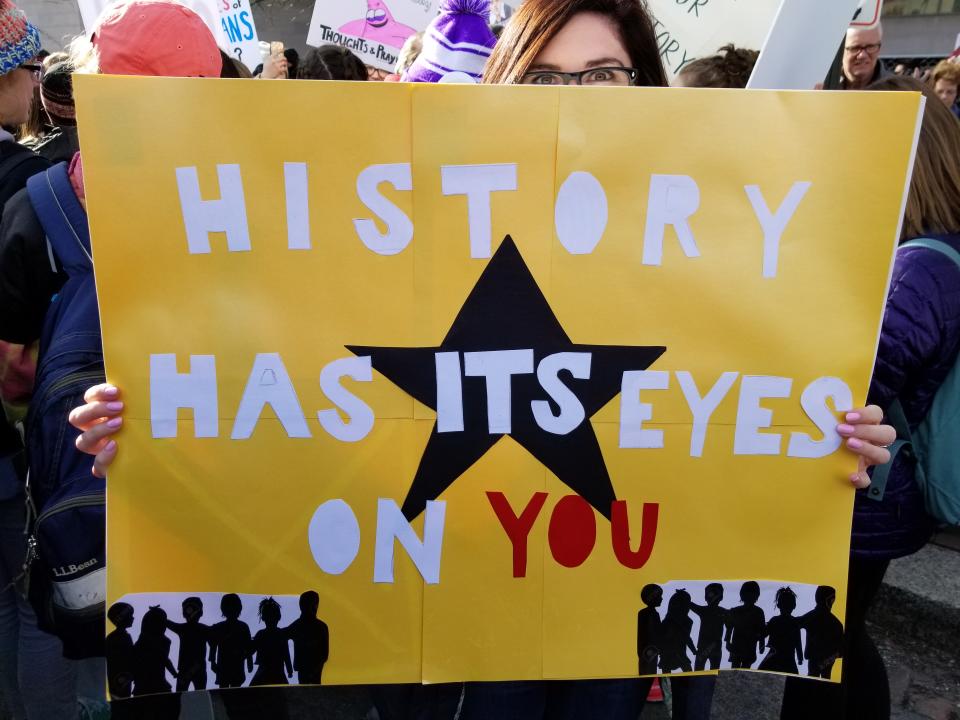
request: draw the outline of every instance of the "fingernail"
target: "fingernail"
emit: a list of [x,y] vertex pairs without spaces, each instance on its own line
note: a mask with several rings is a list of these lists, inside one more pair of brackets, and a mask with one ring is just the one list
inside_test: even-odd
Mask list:
[[123,403],[120,401],[115,401],[113,402],[109,402],[105,405],[107,410],[113,412],[119,411],[123,409]]
[[111,451],[111,452],[116,449],[117,445],[116,441],[111,440],[107,444],[104,449],[107,451]]
[[107,386],[103,391],[105,395],[114,396],[118,394],[118,389],[113,386]]
[[856,484],[859,480],[859,473],[854,473],[849,476],[850,482]]
[[846,413],[845,419],[849,422],[858,422],[861,418],[861,414],[856,412]]
[[838,433],[845,435],[852,435],[855,431],[854,426],[846,424],[839,424],[837,428]]
[[855,438],[851,438],[847,440],[847,444],[851,449],[858,450],[862,448],[864,444],[861,440]]
[[120,427],[122,423],[122,418],[117,417],[111,419],[106,422],[107,427],[114,428]]

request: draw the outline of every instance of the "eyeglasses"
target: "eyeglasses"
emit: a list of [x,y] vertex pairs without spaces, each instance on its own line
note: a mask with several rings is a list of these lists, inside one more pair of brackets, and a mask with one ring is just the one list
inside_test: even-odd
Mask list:
[[28,63],[20,66],[19,67],[30,72],[35,80],[39,81],[42,77],[43,69],[41,65]]
[[524,74],[520,80],[520,84],[555,86],[572,84],[590,86],[628,86],[636,84],[639,73],[638,69],[619,66],[594,68],[576,72],[542,71],[534,71]]
[[846,53],[854,56],[858,55],[862,52],[871,55],[877,53],[881,47],[881,43],[874,43],[872,44],[848,46],[844,48]]

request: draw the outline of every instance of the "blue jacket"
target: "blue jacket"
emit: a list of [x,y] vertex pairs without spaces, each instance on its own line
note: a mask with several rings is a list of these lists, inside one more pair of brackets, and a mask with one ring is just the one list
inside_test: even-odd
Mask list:
[[[923,248],[910,248],[898,251],[893,271],[880,338],[876,366],[867,401],[886,409],[898,396],[912,429],[927,415],[937,390],[957,360],[960,347],[960,269],[948,258],[937,252]],[[852,544],[852,554],[892,559],[916,552],[929,540],[935,525],[925,513],[923,499],[914,479],[913,461],[902,455],[897,458],[890,474],[884,498],[880,501],[871,500],[864,491],[858,492],[855,503]],[[960,250],[960,235],[934,236]]]

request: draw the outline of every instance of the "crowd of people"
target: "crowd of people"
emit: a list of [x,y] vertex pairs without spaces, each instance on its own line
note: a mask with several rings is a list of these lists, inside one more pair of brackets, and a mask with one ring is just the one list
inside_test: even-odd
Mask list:
[[[29,178],[62,161],[79,207],[86,201],[71,82],[76,73],[297,80],[446,82],[452,80],[507,84],[669,86],[652,20],[642,0],[526,0],[501,28],[487,26],[487,0],[441,0],[441,12],[428,29],[407,40],[393,73],[367,67],[349,49],[331,46],[271,55],[255,73],[222,52],[208,29],[192,11],[162,0],[125,0],[105,11],[91,37],[78,37],[64,53],[44,54],[37,30],[9,0],[0,0],[0,391],[5,412],[0,421],[0,696],[10,718],[43,720],[109,713],[97,700],[106,684],[101,661],[66,660],[59,638],[41,631],[23,588],[28,510],[27,467],[36,461],[23,453],[22,420],[30,405],[42,328],[66,275],[49,247],[25,187]],[[890,715],[889,689],[882,658],[868,635],[865,619],[891,559],[914,553],[928,541],[934,529],[915,481],[914,460],[905,454],[896,457],[881,501],[868,497],[869,467],[888,463],[895,430],[883,422],[883,411],[898,400],[912,428],[923,420],[960,351],[960,269],[941,253],[910,245],[897,253],[867,406],[846,414],[837,429],[859,466],[849,479],[856,491],[841,685],[798,678],[787,679],[781,718],[882,720]],[[960,129],[957,104],[960,68],[951,58],[937,65],[927,80],[894,75],[881,63],[882,31],[879,27],[848,30],[843,44],[839,90],[918,91],[928,97],[903,224],[902,241],[931,236],[960,251]],[[651,680],[634,679],[550,682],[528,681],[372,688],[380,718],[605,718],[635,720],[642,710]],[[119,449],[115,435],[122,427],[122,389],[101,383],[74,400],[75,409],[61,420],[65,432],[75,433],[77,449],[92,456],[93,473],[103,477]],[[744,88],[759,53],[729,45],[684,67],[674,86]],[[674,718],[708,719],[715,677],[674,678]],[[230,717],[283,718],[288,690],[259,689],[227,703]],[[113,717],[176,718],[177,708],[146,696],[114,701]],[[472,52],[445,51],[446,66],[438,62],[440,41],[447,47],[470,47]],[[887,242],[886,238],[856,238],[857,243]],[[162,638],[167,618],[159,618],[157,635]]]

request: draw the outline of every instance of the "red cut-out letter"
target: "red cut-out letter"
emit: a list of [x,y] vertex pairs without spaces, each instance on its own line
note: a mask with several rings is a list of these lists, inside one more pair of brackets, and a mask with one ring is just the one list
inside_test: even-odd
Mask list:
[[596,538],[596,518],[592,508],[580,495],[569,495],[562,498],[554,508],[549,524],[548,537],[551,550],[554,558],[558,564],[570,568],[578,567],[587,559],[595,546]]
[[639,547],[636,551],[632,550],[630,544],[630,527],[626,501],[618,500],[612,503],[611,533],[612,545],[616,557],[621,564],[630,569],[640,569],[646,564],[652,553],[657,530],[659,507],[659,503],[643,503],[642,522]]
[[529,533],[541,510],[547,498],[547,493],[541,492],[535,493],[519,517],[515,515],[509,503],[502,492],[487,491],[487,496],[501,524],[513,546],[513,577],[525,577],[527,557],[527,540]]

